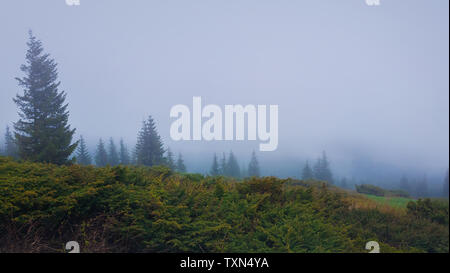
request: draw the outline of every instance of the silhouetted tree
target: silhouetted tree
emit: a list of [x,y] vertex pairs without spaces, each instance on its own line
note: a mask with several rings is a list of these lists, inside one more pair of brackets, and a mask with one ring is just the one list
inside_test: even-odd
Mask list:
[[324,151],[321,158],[318,159],[316,164],[314,167],[314,178],[318,180],[326,181],[332,184],[333,184],[333,178],[332,173],[330,168],[330,164],[327,157],[326,152]]
[[253,150],[251,160],[248,167],[248,176],[255,177],[259,177],[260,175],[260,170],[259,163],[256,156],[255,152]]
[[239,178],[241,174],[239,165],[236,158],[231,150],[225,168],[225,175],[228,176],[232,177]]
[[227,162],[225,153],[223,153],[220,163],[220,165],[219,170],[221,175],[225,175]]
[[176,166],[173,153],[172,152],[170,148],[168,148],[167,151],[167,155],[166,162],[167,160],[167,165],[170,169],[174,171],[176,170]]
[[217,157],[216,153],[214,153],[213,161],[210,172],[210,175],[215,176],[221,175],[220,174],[220,170]]
[[88,151],[85,141],[83,137],[84,136],[80,136],[79,144],[77,148],[77,153],[76,155],[77,163],[81,165],[90,165],[91,163],[91,158]]
[[9,128],[9,126],[6,127],[5,140],[5,144],[4,155],[10,157],[18,159],[18,150],[15,139],[14,138]]
[[96,164],[97,166],[102,167],[106,166],[108,163],[108,156],[103,140],[100,138],[99,142],[97,146],[96,154],[95,158]]
[[312,170],[310,166],[309,167],[309,163],[310,162],[306,161],[305,165],[302,171],[302,177],[300,177],[304,180],[313,179],[314,177],[313,171]]
[[160,165],[164,164],[164,153],[165,153],[161,139],[157,131],[155,123],[152,117],[149,116],[148,120],[144,121],[142,128],[138,135],[138,138],[136,146],[136,157],[138,165],[143,165],[147,166]]
[[114,166],[119,165],[120,161],[119,155],[115,144],[113,138],[110,138],[108,152],[108,163],[110,166]]
[[120,164],[124,165],[128,165],[132,162],[130,162],[130,157],[127,146],[124,143],[123,139],[121,139],[120,142],[120,150],[119,152]]
[[57,164],[65,164],[77,146],[78,142],[71,144],[75,129],[71,129],[68,123],[69,113],[65,101],[66,95],[64,91],[59,92],[58,89],[60,83],[57,79],[58,75],[57,69],[57,65],[54,60],[49,57],[51,55],[43,53],[42,43],[34,37],[30,30],[29,36],[28,49],[26,56],[26,64],[21,66],[21,70],[26,74],[23,78],[16,78],[23,89],[23,95],[16,95],[14,101],[17,105],[19,109],[20,120],[14,123],[16,141],[20,158],[27,160],[38,162],[47,162]]
[[187,171],[186,167],[184,163],[183,157],[182,156],[180,152],[179,154],[176,166],[176,171],[183,173],[185,173]]

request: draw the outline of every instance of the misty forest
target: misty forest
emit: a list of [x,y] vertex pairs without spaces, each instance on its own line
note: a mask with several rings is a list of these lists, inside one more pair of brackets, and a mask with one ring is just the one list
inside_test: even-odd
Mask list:
[[7,124],[1,147],[0,168],[0,252],[64,252],[64,243],[73,240],[80,242],[82,252],[365,252],[365,242],[378,241],[382,252],[449,252],[449,177],[448,170],[432,182],[426,174],[406,173],[395,177],[387,183],[369,175],[356,177],[351,173],[345,175],[336,171],[335,162],[326,151],[318,151],[318,158],[307,159],[284,175],[272,176],[265,171],[269,166],[259,159],[260,152],[253,151],[246,156],[229,150],[211,151],[202,172],[189,170],[191,154],[183,154],[168,147],[158,131],[158,121],[151,116],[146,117],[136,132],[136,140],[103,136],[96,139],[87,139],[77,133],[69,121],[70,102],[60,87],[56,62],[44,49],[42,42],[30,31],[25,63],[20,67],[23,75],[16,80],[21,90],[12,101],[17,107],[20,118]]

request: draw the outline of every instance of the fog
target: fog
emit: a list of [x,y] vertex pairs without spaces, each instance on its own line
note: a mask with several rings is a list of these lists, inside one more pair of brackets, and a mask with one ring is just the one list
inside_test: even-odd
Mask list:
[[14,77],[23,76],[19,68],[24,62],[29,28],[42,41],[45,49],[58,63],[61,88],[67,92],[71,125],[77,129],[77,136],[83,135],[93,150],[99,138],[124,139],[130,148],[134,145],[142,122],[148,115],[153,115],[165,144],[176,153],[182,152],[189,171],[207,172],[214,152],[221,153],[233,150],[242,165],[247,164],[253,150],[258,151],[259,141],[187,141],[173,142],[169,136],[171,107],[177,104],[192,106],[192,96],[201,96],[204,104],[279,105],[279,145],[275,152],[257,152],[264,175],[298,176],[306,159],[313,163],[323,150],[327,151],[335,175],[388,182],[400,179],[401,174],[427,175],[434,181],[441,183],[449,162],[449,57],[448,0],[382,0],[379,7],[367,6],[364,0],[311,0],[307,1],[267,0],[157,0],[81,0],[81,6],[67,6],[63,0],[28,1],[27,0],[2,1],[0,9],[0,133],[18,119],[17,108],[12,99],[20,90]]

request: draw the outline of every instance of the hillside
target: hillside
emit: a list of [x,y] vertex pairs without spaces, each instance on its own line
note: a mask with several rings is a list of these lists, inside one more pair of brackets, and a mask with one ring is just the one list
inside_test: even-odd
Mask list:
[[197,174],[178,174],[163,166],[148,168],[144,167],[124,166],[97,168],[77,165],[65,166],[14,161],[0,156],[0,252],[64,252],[64,244],[69,241],[79,241],[82,252],[322,252],[368,252],[364,248],[368,241],[380,242],[381,252],[449,252],[448,201],[431,200],[427,199],[408,203],[406,208],[398,208],[387,205],[378,206],[376,202],[360,194],[346,191],[315,181],[284,180],[273,177],[255,178],[239,181],[224,177],[207,177]]

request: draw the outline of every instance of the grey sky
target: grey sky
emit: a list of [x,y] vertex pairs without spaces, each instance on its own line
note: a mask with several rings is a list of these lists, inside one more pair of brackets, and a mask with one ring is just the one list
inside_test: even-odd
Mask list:
[[448,0],[381,0],[381,7],[368,7],[363,0],[289,0],[132,0],[82,0],[79,7],[68,7],[63,0],[3,0],[0,9],[0,132],[18,118],[12,98],[20,90],[14,78],[21,75],[19,67],[24,62],[28,29],[32,29],[58,64],[62,87],[68,94],[71,124],[93,145],[100,137],[123,137],[132,146],[142,121],[148,114],[153,115],[164,140],[175,152],[182,151],[197,160],[210,161],[211,151],[223,152],[232,149],[248,154],[258,147],[259,141],[248,143],[172,143],[169,136],[169,109],[176,104],[192,105],[192,96],[201,96],[205,104],[279,104],[279,150],[260,156],[278,158],[315,158],[325,148],[334,161],[349,168],[353,159],[362,155],[404,168],[422,167],[424,171],[439,172],[447,168],[449,155],[449,71]]

